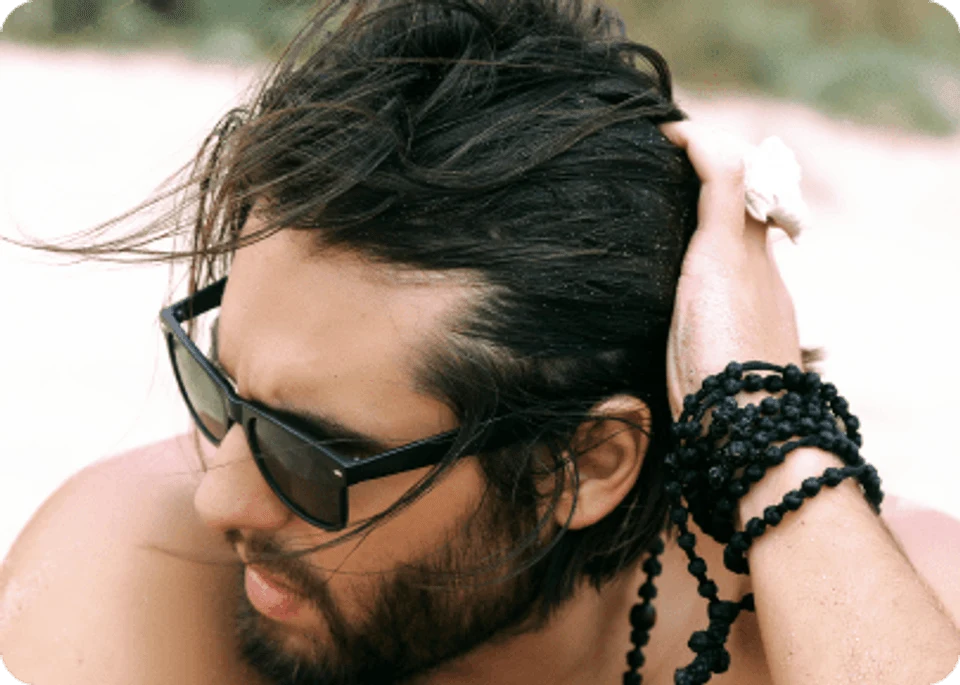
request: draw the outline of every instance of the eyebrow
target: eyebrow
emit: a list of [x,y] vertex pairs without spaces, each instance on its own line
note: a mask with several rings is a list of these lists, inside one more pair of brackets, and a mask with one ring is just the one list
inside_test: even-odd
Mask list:
[[[392,447],[372,437],[349,428],[333,418],[309,410],[305,410],[287,405],[276,407],[254,400],[247,400],[268,411],[272,416],[318,440],[325,443],[349,443],[351,450],[351,456],[368,456],[389,451]],[[211,327],[211,344],[208,358],[211,363],[228,381],[236,393],[237,383],[219,361],[219,331],[220,315],[216,314]]]

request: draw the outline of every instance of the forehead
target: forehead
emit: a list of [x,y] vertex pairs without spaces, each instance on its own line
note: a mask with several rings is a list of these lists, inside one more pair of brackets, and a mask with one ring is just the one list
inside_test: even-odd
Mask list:
[[[452,428],[457,425],[450,409],[418,387],[416,371],[429,347],[441,340],[449,326],[477,295],[477,288],[461,278],[399,270],[372,262],[342,249],[315,250],[308,231],[283,230],[236,252],[223,298],[219,326],[219,360],[237,383],[240,395],[277,407],[282,406],[324,415],[349,428],[389,444],[401,444]],[[251,219],[243,233],[257,229],[256,219]]]

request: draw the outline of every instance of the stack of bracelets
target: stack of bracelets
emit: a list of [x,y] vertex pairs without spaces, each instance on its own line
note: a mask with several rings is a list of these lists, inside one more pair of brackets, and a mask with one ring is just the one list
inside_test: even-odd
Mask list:
[[[848,405],[831,383],[822,383],[818,374],[790,365],[784,367],[754,360],[743,364],[731,362],[722,373],[706,378],[698,393],[685,397],[682,415],[673,426],[674,448],[666,458],[666,491],[670,501],[669,520],[679,528],[678,544],[690,560],[688,570],[699,582],[698,593],[708,601],[709,628],[693,633],[687,645],[697,656],[689,665],[675,671],[675,685],[701,685],[730,667],[730,653],[724,648],[732,624],[741,610],[755,611],[752,592],[736,602],[718,599],[716,583],[708,578],[705,561],[694,553],[695,535],[686,528],[689,515],[704,533],[726,545],[723,565],[741,576],[749,573],[745,551],[770,526],[777,526],[787,512],[797,510],[805,499],[817,495],[823,486],[835,487],[848,477],[856,477],[875,512],[879,514],[883,495],[877,470],[860,456],[859,420],[848,411]],[[769,467],[780,465],[791,451],[801,447],[816,447],[839,456],[847,466],[826,469],[822,476],[805,479],[800,489],[787,492],[781,503],[764,509],[763,517],[749,520],[741,533],[733,530],[737,504],[752,484],[761,480]],[[653,580],[663,569],[657,557],[664,552],[664,543],[658,537],[643,564],[646,580],[639,590],[640,601],[630,612],[632,649],[628,654],[624,685],[641,685],[643,679],[639,672],[645,661],[642,652],[657,617],[652,602],[657,593]],[[784,393],[741,408],[735,398],[741,392]],[[711,408],[709,426],[705,432],[701,421]],[[774,372],[766,376],[748,372]]]

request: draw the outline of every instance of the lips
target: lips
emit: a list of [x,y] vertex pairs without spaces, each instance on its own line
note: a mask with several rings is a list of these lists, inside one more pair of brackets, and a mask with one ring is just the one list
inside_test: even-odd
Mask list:
[[248,568],[254,572],[258,576],[269,584],[290,594],[301,596],[303,594],[298,591],[294,587],[279,576],[272,574],[261,566],[257,565],[248,565]]
[[245,590],[248,598],[255,609],[266,616],[281,621],[289,621],[298,617],[307,606],[306,600],[300,593],[284,584],[282,580],[277,579],[256,566],[247,566],[245,573]]

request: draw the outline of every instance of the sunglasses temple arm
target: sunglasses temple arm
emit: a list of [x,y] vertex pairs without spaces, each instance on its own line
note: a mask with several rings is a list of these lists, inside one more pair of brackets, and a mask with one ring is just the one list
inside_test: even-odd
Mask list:
[[365,481],[372,480],[407,471],[438,464],[449,451],[452,444],[452,440],[445,440],[441,442],[423,444],[404,449],[383,453],[367,461],[349,465],[346,470],[346,476],[349,484]]

